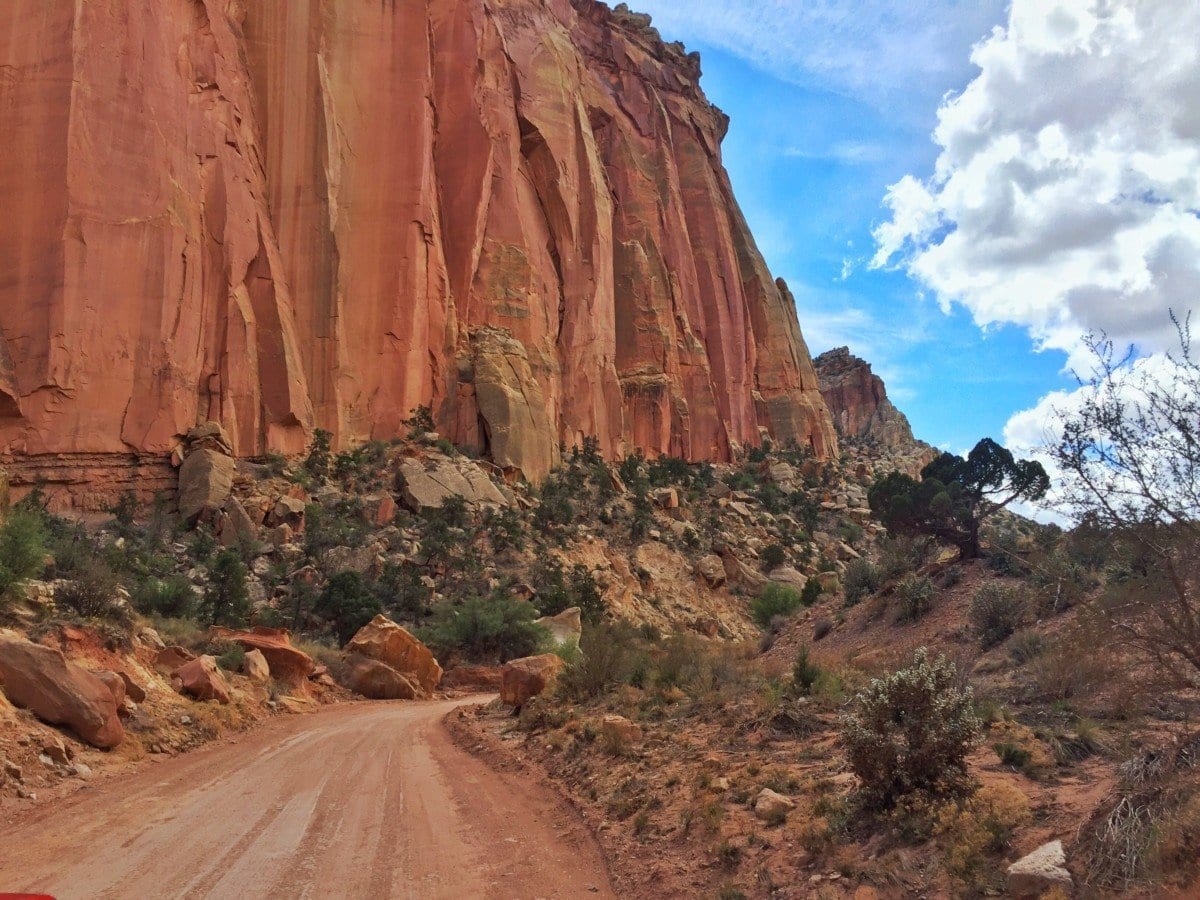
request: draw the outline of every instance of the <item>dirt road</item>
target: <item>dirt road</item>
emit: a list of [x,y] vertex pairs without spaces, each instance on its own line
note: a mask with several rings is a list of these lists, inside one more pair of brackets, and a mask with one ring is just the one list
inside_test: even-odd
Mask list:
[[461,701],[412,704],[354,704],[273,723],[232,742],[144,767],[85,790],[0,834],[0,891],[48,892],[59,898],[262,897],[545,898],[614,897],[602,858],[589,832],[565,805],[529,776],[499,773],[453,744],[440,720]]

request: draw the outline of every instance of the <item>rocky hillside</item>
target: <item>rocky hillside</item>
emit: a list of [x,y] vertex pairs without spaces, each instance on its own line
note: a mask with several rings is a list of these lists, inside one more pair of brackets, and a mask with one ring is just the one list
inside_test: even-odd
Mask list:
[[220,421],[238,457],[303,450],[315,426],[332,432],[335,448],[396,437],[415,406],[431,405],[442,435],[533,481],[545,476],[567,448],[592,435],[610,460],[632,448],[696,460],[729,460],[735,447],[758,445],[764,432],[830,457],[837,445],[787,288],[771,278],[735,201],[720,155],[728,120],[700,92],[698,57],[662,40],[647,19],[591,0],[403,0],[381,3],[277,2],[13,0],[0,6],[0,127],[11,136],[0,181],[0,244],[19,276],[0,281],[0,445],[16,482],[68,489],[75,505],[98,508],[132,485],[147,498],[167,484],[163,458],[197,422]]

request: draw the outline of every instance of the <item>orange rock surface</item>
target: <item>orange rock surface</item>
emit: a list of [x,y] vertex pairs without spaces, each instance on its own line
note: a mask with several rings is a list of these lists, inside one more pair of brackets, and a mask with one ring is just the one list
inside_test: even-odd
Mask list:
[[114,491],[201,421],[221,422],[237,455],[300,451],[314,426],[327,428],[340,446],[400,435],[413,407],[430,404],[443,435],[484,451],[504,468],[537,479],[557,461],[560,447],[594,435],[610,457],[635,447],[697,459],[725,459],[736,445],[757,445],[763,430],[832,455],[837,443],[786,286],[772,280],[733,197],[719,149],[728,121],[699,91],[699,58],[663,41],[642,17],[614,12],[593,0],[155,0],[10,0],[0,5],[0,129],[9,137],[0,179],[0,251],[10,264],[0,282],[0,449],[18,486],[38,476],[80,493],[76,465],[120,470]]

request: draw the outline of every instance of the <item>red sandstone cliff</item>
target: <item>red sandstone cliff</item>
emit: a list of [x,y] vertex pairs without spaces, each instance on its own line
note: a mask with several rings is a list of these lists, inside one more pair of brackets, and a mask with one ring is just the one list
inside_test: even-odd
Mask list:
[[226,426],[238,455],[300,451],[313,427],[327,427],[341,445],[395,435],[415,405],[431,404],[443,434],[535,479],[545,473],[566,446],[593,434],[609,456],[633,446],[695,459],[728,457],[732,445],[756,445],[762,429],[831,455],[837,443],[786,286],[772,280],[735,202],[719,152],[727,121],[698,89],[699,60],[661,41],[642,16],[614,13],[592,0],[8,0],[0,5],[0,127],[8,137],[0,194],[0,456],[8,457],[15,479],[85,480],[120,459],[153,467],[192,425],[213,418]]

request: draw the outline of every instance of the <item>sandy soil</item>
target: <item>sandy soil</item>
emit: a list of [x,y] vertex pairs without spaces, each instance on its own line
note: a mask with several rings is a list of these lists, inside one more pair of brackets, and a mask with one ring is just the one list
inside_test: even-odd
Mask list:
[[478,699],[421,703],[353,704],[276,722],[235,741],[153,764],[78,792],[63,803],[40,809],[0,831],[0,891],[50,892],[61,900],[77,897],[484,897],[535,898],[615,896],[599,848],[578,815],[528,774],[496,771],[454,744],[441,721],[453,708]]

